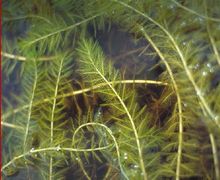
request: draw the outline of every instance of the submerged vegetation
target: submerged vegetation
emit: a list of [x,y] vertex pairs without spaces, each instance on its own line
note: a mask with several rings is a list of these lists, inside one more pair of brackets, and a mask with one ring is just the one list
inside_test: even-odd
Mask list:
[[198,179],[220,180],[220,19],[220,0],[197,0],[193,1],[181,0],[140,0],[136,1],[126,0],[22,0],[18,1],[12,0],[8,1],[4,0],[2,5],[3,11],[2,50],[1,54],[2,58],[3,95],[2,106],[3,110],[2,117],[3,141],[2,153],[3,163],[1,171],[3,179],[130,179],[138,180],[171,179],[181,180]]

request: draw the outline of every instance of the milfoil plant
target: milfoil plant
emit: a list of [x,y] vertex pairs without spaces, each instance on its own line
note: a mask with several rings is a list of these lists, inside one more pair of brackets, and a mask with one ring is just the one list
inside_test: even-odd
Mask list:
[[[136,1],[126,0],[53,0],[9,1],[3,0],[2,5],[2,83],[2,153],[3,160],[1,170],[3,179],[105,179],[128,179],[141,180],[174,179],[178,180],[199,179],[220,180],[220,174],[220,19],[220,0],[197,0],[193,1],[181,0],[140,0]],[[121,53],[125,46],[132,46],[134,49],[125,48],[125,53]]]

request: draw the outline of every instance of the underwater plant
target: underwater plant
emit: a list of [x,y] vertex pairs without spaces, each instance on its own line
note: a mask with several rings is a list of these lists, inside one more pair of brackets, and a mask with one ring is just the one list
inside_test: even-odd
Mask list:
[[2,155],[2,179],[93,179],[128,179],[141,180],[174,179],[178,180],[199,179],[220,180],[220,19],[220,0],[197,0],[193,1],[181,0],[140,0],[136,1],[126,0],[33,0],[27,1],[3,0],[2,5],[2,86],[2,128],[3,132]]

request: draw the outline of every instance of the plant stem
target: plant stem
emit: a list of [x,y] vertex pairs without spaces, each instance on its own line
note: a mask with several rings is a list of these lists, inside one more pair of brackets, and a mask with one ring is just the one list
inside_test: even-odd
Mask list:
[[185,6],[184,6],[175,0],[172,0],[176,5],[187,11],[200,17],[205,19],[217,22],[220,22],[220,19],[207,16],[202,15],[195,11]]
[[218,160],[218,156],[217,152],[218,152],[214,137],[212,133],[209,134],[212,147],[213,159],[215,168],[216,180],[219,180],[220,178],[220,171],[219,173],[220,169],[220,168]]
[[1,121],[1,125],[2,125],[9,128],[20,129],[18,130],[23,130],[25,129],[21,126],[16,125],[9,123]]
[[35,60],[34,63],[34,79],[33,86],[31,94],[29,106],[28,113],[26,128],[24,138],[23,147],[25,151],[26,145],[26,143],[28,135],[30,123],[32,110],[34,98],[37,85],[38,75],[37,67],[36,62]]
[[220,128],[220,124],[219,124],[218,120],[215,115],[212,111],[204,98],[201,94],[201,90],[200,89],[197,85],[194,79],[192,74],[187,65],[186,60],[183,53],[172,35],[159,23],[146,14],[125,3],[120,1],[114,0],[112,0],[132,10],[138,14],[139,14],[146,18],[157,26],[165,33],[172,43],[178,54],[180,58],[187,76],[193,86],[194,89],[197,95],[199,100],[200,100],[202,107],[203,105],[208,114],[214,122],[218,127],[219,128]]
[[[58,99],[67,97],[71,96],[75,96],[87,92],[100,88],[104,86],[105,86],[109,85],[105,83],[101,83],[94,86],[87,88],[86,88],[79,90],[74,91],[67,93],[61,94],[63,95],[58,95],[55,97],[50,97],[37,101],[34,102],[33,105],[39,105],[39,104],[47,102],[53,100],[54,98]],[[150,84],[166,86],[168,85],[168,83],[159,81],[149,80],[123,80],[119,81],[109,82],[111,84],[121,84],[119,83],[126,84],[133,84],[131,83],[138,84]],[[22,105],[24,106],[14,109],[12,109],[14,110],[2,115],[2,119],[5,119],[9,117],[10,115],[15,114],[29,107],[29,104],[25,105]]]
[[109,87],[115,95],[125,111],[128,117],[132,127],[135,137],[135,138],[137,145],[139,158],[140,164],[143,174],[144,179],[147,180],[147,174],[146,172],[144,163],[141,149],[140,142],[138,135],[133,119],[124,102],[119,95],[115,89],[112,85],[99,70],[95,65],[93,59],[89,58],[91,63],[93,66],[95,70],[104,81]]
[[28,58],[23,56],[11,54],[6,52],[1,52],[1,55],[6,58],[12,59],[20,61],[27,61],[28,59],[33,60],[44,61],[48,61],[53,60],[57,57],[53,56],[46,57],[32,58]]
[[81,128],[88,126],[99,126],[104,128],[109,134],[114,142],[116,149],[116,151],[118,159],[119,166],[122,172],[126,179],[128,179],[128,178],[126,174],[123,169],[120,158],[120,153],[119,146],[116,140],[116,139],[113,134],[110,128],[109,129],[106,125],[95,122],[90,122],[92,123],[86,123],[79,126],[75,131],[72,138],[72,145],[74,145],[73,143],[75,139],[76,135]]
[[16,161],[20,159],[26,157],[24,156],[29,156],[33,154],[49,151],[59,151],[57,150],[61,151],[74,152],[90,152],[104,150],[111,147],[112,145],[111,143],[110,145],[96,148],[92,149],[91,148],[87,149],[81,149],[65,147],[49,147],[37,149],[32,149],[29,151],[15,157],[6,164],[3,167],[2,165],[1,171],[2,171],[6,168],[12,164]]
[[168,73],[170,76],[173,86],[174,89],[176,94],[177,99],[178,111],[179,125],[178,142],[177,162],[176,171],[176,180],[179,180],[180,178],[180,168],[182,155],[182,151],[183,135],[183,125],[182,108],[182,102],[179,91],[178,87],[173,74],[170,66],[161,52],[157,47],[150,37],[143,29],[144,28],[140,28],[145,37],[155,50],[161,59],[161,60],[165,65],[167,69]]
[[97,14],[95,15],[90,17],[79,22],[64,28],[60,29],[56,31],[43,36],[35,39],[29,42],[26,46],[31,45],[42,40],[54,35],[55,35],[62,32],[70,30],[80,25],[90,21],[93,19],[95,19],[97,17],[103,15],[101,14]]

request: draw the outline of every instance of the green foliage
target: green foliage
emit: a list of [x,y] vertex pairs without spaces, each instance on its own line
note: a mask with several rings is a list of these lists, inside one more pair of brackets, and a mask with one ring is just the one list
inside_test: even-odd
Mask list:
[[[146,1],[114,0],[109,1],[101,0],[64,1],[60,0],[41,1],[3,1],[3,45],[2,52],[3,98],[2,102],[3,112],[2,116],[3,136],[3,164],[2,169],[4,179],[77,179],[216,179],[220,179],[220,83],[220,14],[218,8],[220,4],[218,0],[179,1],[173,0]],[[111,36],[110,40],[114,40],[110,32],[121,33],[129,40],[119,39],[116,43],[110,42],[105,42],[107,38],[102,35]],[[130,46],[134,46],[134,50],[126,50]],[[125,48],[125,53],[118,54],[114,52],[122,52]]]

